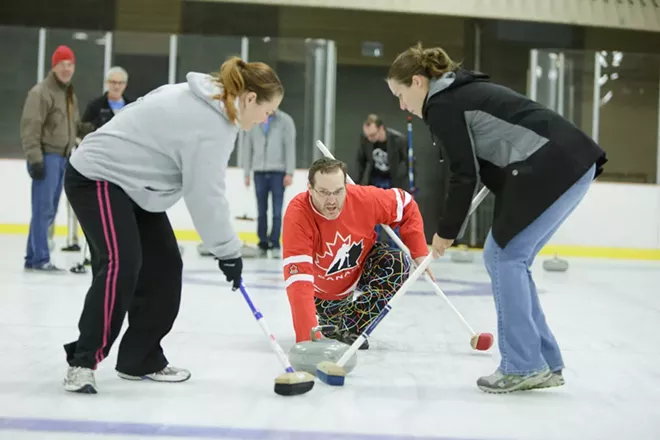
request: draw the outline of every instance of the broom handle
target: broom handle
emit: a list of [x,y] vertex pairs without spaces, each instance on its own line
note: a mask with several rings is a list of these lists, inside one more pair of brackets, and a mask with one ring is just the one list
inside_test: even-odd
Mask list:
[[[453,311],[455,315],[472,335],[476,334],[473,329],[467,321],[451,302],[438,284],[431,279],[428,273],[424,273],[424,277],[431,283],[434,289],[435,293],[439,295]],[[392,239],[406,255],[410,260],[412,267],[415,268],[416,264],[407,247],[388,225],[381,225],[383,228]],[[468,215],[469,216],[473,213],[488,194],[489,190],[484,186],[479,192],[472,202]],[[332,154],[322,141],[318,140],[316,143],[317,146],[325,156],[334,159]],[[351,177],[347,175],[347,179],[350,184],[355,184]]]
[[433,258],[432,254],[429,254],[408,278],[376,317],[365,330],[354,342],[338,361],[336,365],[343,367],[348,361],[357,351],[371,333],[393,307],[397,300],[401,298],[410,288],[417,279],[429,266]]
[[293,373],[295,372],[288,359],[285,353],[268,327],[262,314],[254,305],[242,281],[240,282],[240,290],[243,296],[251,310],[254,316],[264,333],[268,338],[283,367],[287,373]]

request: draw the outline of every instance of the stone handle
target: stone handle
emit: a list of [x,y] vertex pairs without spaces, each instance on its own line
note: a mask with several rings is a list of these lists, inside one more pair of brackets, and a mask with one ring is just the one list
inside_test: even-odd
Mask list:
[[333,330],[336,332],[339,328],[335,325],[318,325],[320,326],[316,326],[311,329],[311,338],[312,342],[319,341],[321,340],[316,338],[316,334],[317,332],[321,332],[323,330]]

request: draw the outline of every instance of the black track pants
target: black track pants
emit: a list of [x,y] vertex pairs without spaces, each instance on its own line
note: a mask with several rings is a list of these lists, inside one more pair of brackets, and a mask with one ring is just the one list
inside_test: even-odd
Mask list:
[[121,341],[118,352],[117,370],[130,375],[143,375],[162,370],[168,363],[160,344],[162,339],[171,329],[179,310],[182,282],[182,260],[176,239],[166,213],[150,213],[138,207],[121,188],[111,183],[86,179],[69,164],[65,174],[64,190],[89,243],[91,253],[93,278],[85,300],[79,323],[79,340],[65,345],[68,365],[94,369],[108,354],[121,329],[127,312],[129,325]]

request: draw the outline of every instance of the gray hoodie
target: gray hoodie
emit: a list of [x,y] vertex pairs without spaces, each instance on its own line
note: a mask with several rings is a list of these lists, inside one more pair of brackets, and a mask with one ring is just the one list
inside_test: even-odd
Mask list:
[[195,226],[206,248],[218,258],[231,258],[239,256],[242,244],[234,230],[226,197],[225,181],[227,165],[239,131],[239,124],[231,124],[226,115],[223,102],[211,98],[222,91],[206,74],[191,72],[186,75],[187,82],[159,87],[126,107],[101,128],[85,137],[70,159],[73,167],[89,179],[108,181],[121,187],[138,206],[149,212],[164,212],[183,197]]

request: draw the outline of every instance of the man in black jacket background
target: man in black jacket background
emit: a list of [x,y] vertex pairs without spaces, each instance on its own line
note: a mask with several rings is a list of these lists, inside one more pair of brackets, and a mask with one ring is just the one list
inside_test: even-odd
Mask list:
[[407,162],[407,140],[403,134],[393,129],[386,127],[381,119],[376,114],[370,114],[363,124],[359,148],[357,154],[357,176],[356,183],[363,185],[372,185],[382,188],[388,188],[392,187],[409,190]]
[[[403,134],[393,129],[386,127],[381,119],[375,114],[370,114],[363,124],[357,156],[357,176],[356,183],[362,185],[372,185],[383,189],[398,188],[409,191],[408,173],[407,140]],[[379,224],[376,228],[377,235],[381,236],[381,228]],[[387,241],[391,247],[396,245],[388,236]]]

